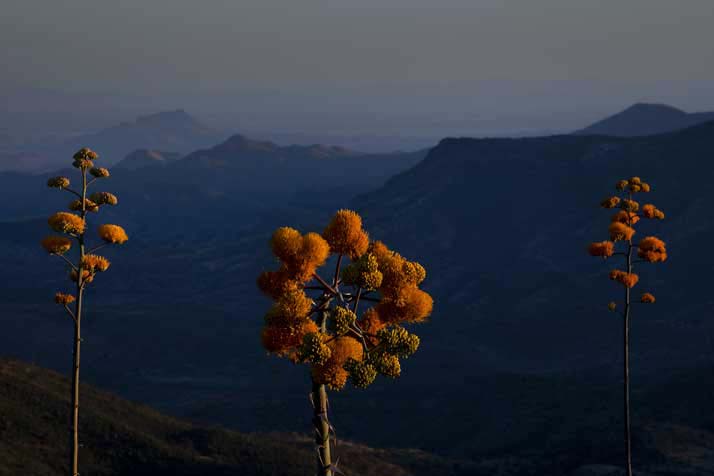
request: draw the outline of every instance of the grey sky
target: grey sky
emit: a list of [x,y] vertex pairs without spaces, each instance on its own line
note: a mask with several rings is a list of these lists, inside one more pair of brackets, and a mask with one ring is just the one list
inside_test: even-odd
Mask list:
[[714,109],[714,2],[710,0],[302,0],[4,0],[0,26],[0,59],[6,67],[0,82],[6,92],[35,87],[65,92],[110,94],[136,102],[136,107],[186,107],[224,120],[250,124],[255,128],[302,129],[335,126],[336,118],[347,128],[370,129],[381,121],[393,127],[428,129],[434,120],[447,129],[449,121],[467,125],[483,120],[501,127],[546,129],[593,118],[638,100],[669,102],[689,110]]

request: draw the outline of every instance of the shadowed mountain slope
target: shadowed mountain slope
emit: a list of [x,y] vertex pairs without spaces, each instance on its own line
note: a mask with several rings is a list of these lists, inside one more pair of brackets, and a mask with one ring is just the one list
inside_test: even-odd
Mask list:
[[628,137],[654,135],[679,130],[709,121],[714,121],[714,112],[688,113],[668,105],[656,104],[638,103],[614,115],[604,119],[576,132],[577,135],[596,135]]

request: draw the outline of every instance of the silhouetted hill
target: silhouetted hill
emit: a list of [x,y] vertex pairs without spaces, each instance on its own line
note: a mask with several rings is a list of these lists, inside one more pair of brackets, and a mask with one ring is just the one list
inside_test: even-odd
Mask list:
[[604,119],[576,132],[577,135],[598,135],[628,137],[653,135],[682,129],[709,121],[714,121],[714,112],[688,113],[673,107],[662,104],[655,104],[639,103],[631,106],[623,111]]
[[114,165],[114,169],[135,170],[150,167],[158,166],[162,167],[167,165],[173,161],[178,160],[181,156],[181,154],[173,152],[164,152],[156,150],[144,149],[139,149],[130,153],[120,161]]
[[[215,427],[209,428],[194,425],[165,416],[146,406],[133,403],[84,385],[81,394],[80,433],[82,444],[80,459],[82,472],[95,475],[207,476],[300,475],[311,474],[314,469],[313,441],[308,436],[273,433],[240,433]],[[0,475],[60,476],[65,474],[64,467],[67,453],[68,383],[65,378],[55,373],[26,363],[0,359]],[[342,469],[348,474],[372,476],[447,475],[468,473],[453,469],[461,463],[441,459],[417,450],[379,450],[343,441],[338,446]]]

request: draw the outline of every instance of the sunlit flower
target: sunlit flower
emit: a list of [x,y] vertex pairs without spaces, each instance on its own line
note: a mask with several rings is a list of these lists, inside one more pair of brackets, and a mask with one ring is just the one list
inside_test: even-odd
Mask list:
[[60,236],[48,236],[42,240],[41,244],[46,251],[51,254],[63,254],[70,250],[72,245],[72,241],[66,237]]
[[290,325],[270,325],[264,327],[261,335],[263,347],[269,352],[281,356],[293,358],[297,358],[297,349],[302,343],[305,335],[319,332],[317,325],[311,319],[305,319]]
[[85,221],[80,216],[66,212],[57,212],[48,219],[48,224],[52,230],[73,235],[80,235],[84,233],[85,227]]
[[98,168],[94,167],[89,171],[91,175],[97,178],[106,178],[110,176],[109,170],[105,168]]
[[614,243],[610,241],[604,241],[602,242],[594,242],[589,245],[588,251],[591,256],[602,257],[606,258],[612,256],[614,252]]
[[[88,270],[84,269],[83,271],[82,269],[82,283],[90,283],[93,281],[94,277],[92,273]],[[77,270],[74,270],[70,271],[70,280],[74,282],[77,282],[79,274],[78,274]]]
[[274,306],[274,310],[273,314],[284,321],[302,320],[308,317],[312,306],[312,300],[301,290],[296,289],[287,292],[278,298]]
[[384,329],[386,325],[380,318],[378,313],[375,308],[370,308],[365,311],[360,319],[359,319],[357,324],[362,332],[366,340],[372,345],[376,345],[378,341],[377,334],[380,330]]
[[108,224],[104,224],[99,226],[98,231],[99,237],[103,240],[108,243],[119,244],[123,244],[128,240],[128,236],[123,228],[117,225]]
[[629,226],[619,222],[612,222],[609,227],[610,240],[615,241],[626,241],[630,240],[635,233],[635,230]]
[[110,264],[109,260],[101,256],[93,254],[87,254],[82,258],[81,262],[82,268],[88,270],[93,273],[96,272],[104,272],[109,268]]
[[601,207],[610,209],[616,207],[620,204],[621,200],[619,197],[615,196],[611,196],[601,202]]
[[112,206],[117,205],[118,201],[117,197],[111,193],[107,192],[94,192],[90,197],[91,201],[92,201],[99,205],[110,205]]
[[349,256],[354,260],[366,252],[369,245],[369,238],[366,232],[362,228],[362,221],[360,216],[356,213],[350,210],[343,210],[338,211],[324,230],[322,235],[328,243],[332,252],[335,253]]
[[71,181],[67,177],[59,176],[57,177],[53,177],[48,180],[47,186],[51,188],[59,188],[61,189],[69,187]]
[[641,297],[641,302],[644,303],[655,303],[656,299],[655,300],[655,296],[650,293],[643,293]]
[[299,231],[289,227],[281,227],[274,232],[271,241],[271,248],[276,257],[285,263],[290,263],[294,261],[298,258],[302,245],[302,236]]
[[646,261],[654,263],[657,262],[664,262],[667,258],[666,244],[663,241],[653,236],[649,236],[642,239],[638,245],[638,256]]
[[344,367],[348,360],[352,359],[359,362],[363,360],[364,350],[361,343],[351,337],[344,336],[342,337],[337,337],[328,343],[331,350],[331,357],[322,365],[313,365],[312,372],[313,377],[318,384],[324,384],[334,390],[338,390],[342,388],[346,382],[348,374]]
[[387,298],[377,305],[377,311],[382,319],[387,323],[406,322],[412,323],[424,321],[431,314],[433,307],[433,299],[428,293],[415,287],[410,287],[402,290],[399,299],[391,299]]
[[637,283],[639,279],[638,275],[633,273],[629,273],[622,271],[618,270],[614,270],[610,272],[610,279],[617,281],[624,285],[626,287],[630,288],[634,287]]
[[57,292],[54,299],[56,304],[66,305],[70,304],[75,301],[75,297],[74,296],[70,294],[66,294],[61,292]]

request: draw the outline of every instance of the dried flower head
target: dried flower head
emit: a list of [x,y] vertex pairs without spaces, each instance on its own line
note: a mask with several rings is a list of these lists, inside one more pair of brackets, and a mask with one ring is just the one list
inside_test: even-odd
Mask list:
[[614,252],[614,243],[610,241],[604,241],[600,242],[596,242],[589,244],[588,251],[591,256],[602,257],[607,258],[612,256]]
[[644,303],[655,303],[656,299],[655,300],[655,296],[650,293],[643,293],[641,297],[641,302]]
[[623,191],[628,187],[629,183],[627,180],[621,180],[615,185],[616,190],[621,191]]
[[44,238],[41,243],[43,248],[49,253],[58,255],[63,254],[70,250],[72,245],[72,241],[66,237],[60,236],[49,236]]
[[59,188],[61,189],[69,187],[71,181],[66,177],[60,176],[56,176],[58,177],[53,177],[48,180],[47,186],[51,188]]
[[633,288],[637,283],[639,279],[638,275],[633,273],[628,273],[623,271],[617,270],[612,270],[609,275],[610,279],[619,282],[628,288]]
[[623,210],[635,213],[639,210],[639,203],[636,201],[629,199],[623,199],[619,207],[623,209]]
[[663,241],[653,236],[649,236],[642,239],[638,245],[638,256],[643,259],[651,263],[664,262],[667,258],[666,244]]
[[56,304],[66,305],[70,304],[75,301],[75,297],[74,296],[70,294],[66,294],[61,292],[57,292],[54,299]]
[[[84,269],[83,271],[82,269],[82,283],[90,283],[93,281],[94,277],[92,273],[88,270]],[[79,275],[77,271],[73,269],[70,273],[70,280],[73,282],[77,282],[78,277]]]
[[72,235],[80,235],[84,233],[85,229],[85,221],[80,216],[66,212],[57,212],[48,219],[48,223],[51,229],[57,232],[60,232]]
[[90,197],[91,201],[92,201],[99,205],[109,205],[113,206],[117,205],[118,201],[117,197],[111,193],[107,192],[94,192]]
[[123,244],[128,240],[128,236],[123,228],[117,225],[109,224],[99,225],[98,231],[99,237],[103,240],[108,243],[119,244]]
[[98,154],[92,150],[86,147],[83,147],[74,154],[73,157],[74,160],[95,160],[99,158]]

